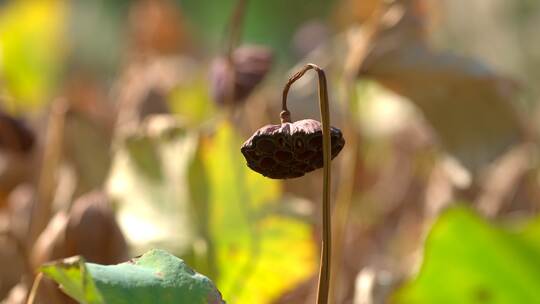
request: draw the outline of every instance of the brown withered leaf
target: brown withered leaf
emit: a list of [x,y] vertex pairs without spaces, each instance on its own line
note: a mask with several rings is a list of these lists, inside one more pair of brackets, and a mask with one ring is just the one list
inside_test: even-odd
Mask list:
[[415,4],[422,1],[408,1],[406,6],[394,6],[382,19],[381,29],[372,41],[372,45],[359,70],[359,76],[372,78],[391,90],[411,100],[421,111],[437,133],[441,143],[450,153],[456,156],[465,166],[474,171],[483,167],[513,145],[521,140],[525,132],[524,127],[514,104],[519,92],[517,84],[510,79],[498,75],[488,67],[472,59],[444,51],[438,51],[432,48],[427,41],[425,15]]

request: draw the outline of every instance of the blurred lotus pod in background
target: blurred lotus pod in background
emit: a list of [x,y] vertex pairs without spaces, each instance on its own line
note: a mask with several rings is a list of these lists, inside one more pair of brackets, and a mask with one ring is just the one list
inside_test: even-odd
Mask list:
[[75,201],[69,213],[60,212],[52,219],[35,244],[32,254],[32,265],[37,267],[45,262],[76,255],[82,255],[89,261],[102,264],[115,264],[127,259],[127,245],[124,237],[117,223],[108,198],[101,192],[92,192],[82,196]]
[[259,46],[242,46],[233,51],[230,59],[224,56],[218,58],[213,61],[210,72],[210,85],[212,97],[217,104],[222,105],[227,104],[228,102],[236,104],[245,100],[253,90],[264,78],[272,66],[273,60],[273,54],[271,50],[265,47]]
[[[80,255],[89,261],[102,264],[115,264],[127,259],[127,243],[116,221],[114,213],[111,207],[109,198],[102,192],[94,191],[79,197],[73,204],[69,212],[61,211],[56,213],[35,243],[30,254],[30,263],[32,268],[36,269],[46,262],[73,256]],[[48,278],[43,282],[39,292],[39,298],[43,299],[43,304],[55,303],[70,304],[75,302],[60,291]]]
[[[40,235],[29,253],[30,268],[35,269],[46,262],[77,255],[81,255],[89,261],[102,264],[115,264],[127,259],[127,246],[124,236],[117,223],[108,197],[102,192],[94,191],[79,197],[73,204],[68,212],[62,210],[57,212]],[[41,304],[71,304],[75,302],[58,289],[49,279],[43,281],[38,292]]]
[[[319,168],[323,167],[322,134],[321,122],[311,119],[306,119],[291,123],[284,123],[280,125],[268,125],[261,128],[243,144],[241,151],[246,159],[248,167],[259,173],[270,178],[281,179],[300,177],[307,173]],[[336,157],[342,149],[345,143],[344,139],[340,130],[331,126],[331,152],[332,158]]]

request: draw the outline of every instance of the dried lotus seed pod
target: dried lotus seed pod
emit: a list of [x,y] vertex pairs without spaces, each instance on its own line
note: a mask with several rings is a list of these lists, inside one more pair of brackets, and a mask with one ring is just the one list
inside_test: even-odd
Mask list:
[[[291,123],[287,122],[280,125],[268,125],[261,128],[242,145],[241,151],[246,159],[248,167],[257,172],[267,177],[277,179],[295,178],[303,176],[304,174],[323,167],[322,134],[322,130],[321,123],[312,119],[306,119]],[[340,130],[331,126],[331,154],[332,160],[341,151],[345,143],[344,139]]]

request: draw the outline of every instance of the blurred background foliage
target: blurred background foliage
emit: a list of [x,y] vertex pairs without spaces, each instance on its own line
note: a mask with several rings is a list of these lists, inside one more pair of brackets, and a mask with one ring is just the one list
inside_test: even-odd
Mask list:
[[[80,254],[92,263],[116,264],[156,247],[167,249],[213,280],[228,303],[313,303],[315,299],[321,229],[321,170],[294,180],[269,180],[248,169],[239,149],[243,141],[262,125],[278,122],[282,85],[298,66],[310,61],[323,67],[328,75],[333,125],[342,129],[347,145],[333,163],[333,214],[332,303],[539,303],[540,264],[538,212],[540,197],[538,151],[540,60],[540,2],[531,0],[504,1],[426,0],[297,0],[247,1],[242,17],[232,18],[241,1],[153,0],[15,0],[0,2],[0,269],[0,298],[6,303],[24,303],[37,267],[47,261]],[[291,89],[289,101],[293,119],[318,118],[316,79],[309,74]],[[44,281],[37,300],[41,303],[71,303],[53,284]],[[271,58],[253,49],[234,53],[249,45],[263,46],[273,54]]]

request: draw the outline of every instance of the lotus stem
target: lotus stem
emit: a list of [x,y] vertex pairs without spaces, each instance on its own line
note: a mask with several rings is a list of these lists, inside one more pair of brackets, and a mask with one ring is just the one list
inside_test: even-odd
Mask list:
[[281,119],[282,124],[291,121],[290,113],[287,107],[287,98],[288,92],[292,84],[303,76],[308,70],[312,69],[316,71],[318,75],[318,88],[320,113],[322,126],[323,142],[323,199],[322,214],[323,230],[318,288],[317,297],[317,304],[327,304],[328,300],[330,280],[331,258],[331,215],[330,196],[331,174],[331,145],[330,128],[329,105],[326,76],[323,69],[316,65],[309,63],[289,79],[284,88],[283,93]]

